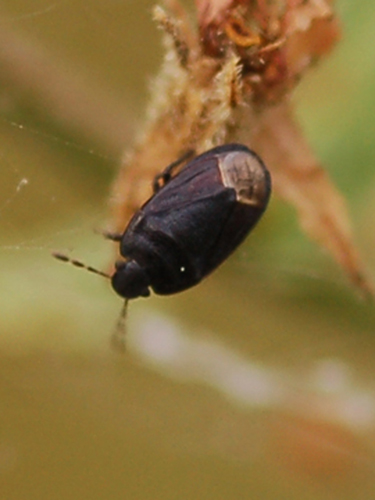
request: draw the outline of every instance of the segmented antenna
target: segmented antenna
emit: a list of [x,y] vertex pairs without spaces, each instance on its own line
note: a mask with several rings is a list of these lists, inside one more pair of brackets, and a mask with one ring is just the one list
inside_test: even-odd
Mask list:
[[126,336],[126,323],[128,304],[129,299],[126,299],[121,310],[115,329],[111,337],[111,346],[117,351],[121,352],[125,352],[126,348],[126,344],[125,340]]
[[[120,352],[125,352],[126,346],[125,340],[126,334],[126,321],[127,315],[128,299],[126,299],[121,310],[120,314],[113,333],[111,337],[111,344],[114,349]],[[67,263],[71,264],[76,267],[83,269],[95,274],[99,275],[108,279],[112,279],[111,275],[110,275],[85,264],[79,260],[73,259],[69,257],[64,254],[57,252],[52,252],[52,256],[61,261]]]
[[64,254],[57,252],[52,252],[52,256],[59,260],[63,262],[69,263],[79,268],[84,269],[92,273],[99,275],[108,279],[112,279],[110,275],[91,266],[89,266],[80,261],[73,259],[69,257]]

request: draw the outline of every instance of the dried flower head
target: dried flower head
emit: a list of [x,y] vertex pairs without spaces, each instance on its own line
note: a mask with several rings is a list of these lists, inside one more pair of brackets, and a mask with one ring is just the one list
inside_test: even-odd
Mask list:
[[194,149],[197,154],[217,145],[231,141],[241,142],[256,150],[271,170],[275,191],[296,207],[303,229],[330,252],[345,270],[354,284],[365,292],[370,292],[370,286],[363,273],[351,235],[344,202],[313,154],[295,119],[290,98],[291,92],[309,67],[330,50],[339,37],[339,26],[330,0],[196,0],[197,14],[197,26],[192,26],[185,11],[176,0],[167,0],[165,9],[159,6],[154,9],[155,20],[164,33],[165,59],[159,74],[153,83],[151,100],[145,127],[132,154],[126,156],[115,184],[113,194],[114,230],[122,232],[132,214],[151,195],[151,182],[154,175],[189,149]]

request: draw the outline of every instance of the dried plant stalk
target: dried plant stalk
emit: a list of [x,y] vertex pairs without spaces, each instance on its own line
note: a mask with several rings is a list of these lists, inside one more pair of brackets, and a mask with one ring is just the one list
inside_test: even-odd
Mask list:
[[357,287],[367,293],[371,293],[371,286],[364,274],[351,234],[344,201],[311,151],[295,119],[290,98],[291,92],[309,67],[320,57],[329,51],[339,37],[339,26],[330,0],[196,0],[197,12],[197,30],[192,27],[184,10],[175,0],[168,0],[166,9],[156,6],[153,17],[163,31],[166,52],[163,66],[152,87],[152,96],[145,128],[133,152],[125,158],[114,187],[112,200],[115,231],[122,232],[131,216],[151,194],[151,181],[154,175],[189,149],[194,149],[198,154],[216,145],[233,141],[241,142],[256,150],[265,161],[271,171],[275,191],[295,206],[303,229],[331,253]]

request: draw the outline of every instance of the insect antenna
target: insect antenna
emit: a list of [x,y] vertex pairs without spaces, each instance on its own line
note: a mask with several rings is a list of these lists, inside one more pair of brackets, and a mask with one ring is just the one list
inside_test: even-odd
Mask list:
[[[128,304],[128,299],[125,299],[124,303],[122,308],[117,322],[113,333],[111,336],[111,344],[114,349],[120,352],[125,352],[126,323]],[[80,261],[69,257],[64,254],[57,252],[52,252],[52,256],[57,259],[63,262],[71,264],[76,267],[86,270],[90,272],[106,278],[111,280],[112,276],[91,266],[87,265]]]
[[126,347],[125,343],[126,331],[126,324],[128,305],[128,299],[125,299],[124,303],[122,308],[117,322],[113,333],[111,337],[111,346],[117,351],[121,352],[125,352]]
[[69,257],[64,254],[57,252],[52,252],[52,256],[57,259],[63,262],[69,263],[79,268],[84,269],[92,273],[99,275],[108,279],[112,279],[110,275],[91,266],[87,265],[80,261]]

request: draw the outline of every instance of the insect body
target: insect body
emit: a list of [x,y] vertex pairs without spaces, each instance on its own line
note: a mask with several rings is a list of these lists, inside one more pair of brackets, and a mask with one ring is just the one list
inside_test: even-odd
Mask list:
[[[171,294],[185,290],[197,284],[217,267],[237,248],[257,222],[266,208],[271,192],[270,175],[261,159],[245,146],[238,144],[229,144],[214,148],[188,162],[175,176],[171,175],[176,163],[169,167],[154,180],[154,194],[133,217],[122,235],[117,238],[120,243],[120,252],[125,260],[116,263],[116,270],[111,278],[113,289],[126,300],[150,295],[150,287],[156,294]],[[166,183],[161,185],[160,180]]]

